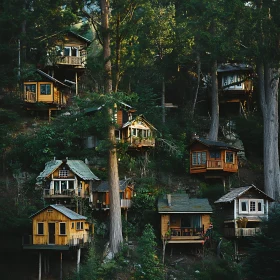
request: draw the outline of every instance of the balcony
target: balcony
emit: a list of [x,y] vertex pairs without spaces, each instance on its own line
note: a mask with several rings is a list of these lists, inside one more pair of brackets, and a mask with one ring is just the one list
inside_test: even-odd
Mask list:
[[44,189],[43,192],[44,190],[43,194],[44,198],[57,197],[71,197],[75,195],[76,193],[79,194],[74,190],[76,189],[67,189],[59,191],[60,190],[48,189]]
[[154,147],[155,145],[155,139],[153,138],[140,138],[136,137],[138,138],[132,138],[132,142],[131,145],[134,146],[140,147],[144,146],[149,147]]
[[63,56],[65,57],[61,57],[58,61],[57,64],[72,65],[80,66],[84,66],[85,57],[84,56],[80,57],[76,56]]
[[202,239],[202,237],[204,233],[204,229],[202,228],[183,227],[170,227],[170,233],[171,231],[170,240],[179,240],[186,239],[184,240],[191,239]]
[[259,233],[261,232],[260,228],[224,228],[224,235],[227,237],[243,237],[254,236]]

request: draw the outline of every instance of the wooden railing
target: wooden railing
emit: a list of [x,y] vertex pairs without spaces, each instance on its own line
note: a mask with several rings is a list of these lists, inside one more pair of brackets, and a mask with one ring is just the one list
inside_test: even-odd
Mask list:
[[121,199],[121,208],[131,208],[131,200],[129,199]]
[[223,161],[221,160],[207,160],[207,169],[223,169]]
[[72,196],[76,193],[75,189],[67,189],[59,191],[52,189],[44,189],[44,196]]
[[34,103],[38,100],[36,98],[36,94],[35,92],[27,91],[26,94],[25,101],[27,102]]
[[238,237],[253,236],[260,232],[261,231],[260,228],[224,228],[224,235],[227,237]]
[[[121,208],[131,208],[132,203],[131,199],[122,199],[120,200]],[[101,202],[96,202],[92,204],[95,209],[109,209],[109,204],[108,204]]]
[[153,138],[132,138],[132,145],[135,146],[154,146],[155,144],[155,139]]
[[199,228],[181,227],[170,227],[171,233],[171,237],[176,236],[202,236],[204,233],[204,228]]
[[66,56],[59,59],[58,64],[75,65],[83,65],[84,60],[85,62],[85,57],[70,56]]

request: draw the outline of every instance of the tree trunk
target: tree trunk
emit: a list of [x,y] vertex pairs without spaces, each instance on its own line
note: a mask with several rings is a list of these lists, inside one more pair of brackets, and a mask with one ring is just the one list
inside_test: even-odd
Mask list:
[[279,166],[278,135],[279,126],[278,109],[278,92],[280,69],[271,68],[269,65],[261,63],[257,67],[258,76],[259,80],[260,96],[260,101],[263,115],[264,129],[264,186],[266,194],[275,199],[279,200],[280,188]]
[[211,122],[211,126],[208,138],[213,141],[217,141],[218,136],[219,124],[219,107],[218,90],[217,71],[217,60],[214,60],[212,66],[211,70],[212,86],[212,93],[211,91],[212,103]]
[[120,80],[120,66],[121,48],[121,44],[120,27],[120,15],[119,12],[117,16],[116,33],[116,43],[115,45],[116,49],[116,53],[115,70],[116,68],[115,77],[115,85],[114,92],[116,92],[118,91],[118,87]]
[[165,104],[165,79],[163,75],[162,80],[162,123],[164,124],[166,119],[166,115]]
[[200,54],[201,53],[197,52],[197,86],[195,94],[193,101],[191,112],[191,117],[193,118],[195,110],[196,103],[200,85],[200,81],[201,65]]
[[[115,133],[115,129],[113,123],[109,126],[108,137],[109,141],[111,142],[111,146],[109,150],[108,169],[109,185],[110,207],[110,249],[113,255],[118,252],[123,241],[122,231],[121,212],[119,190],[119,183],[118,166],[116,144]],[[105,83],[105,94],[112,94],[112,86],[111,63],[110,37],[109,28],[109,0],[101,0],[101,11],[103,46],[104,65]],[[113,117],[113,111],[111,108],[108,113]]]

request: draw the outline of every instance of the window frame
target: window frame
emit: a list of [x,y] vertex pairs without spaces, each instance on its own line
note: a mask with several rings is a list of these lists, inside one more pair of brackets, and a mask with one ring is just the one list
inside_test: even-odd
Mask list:
[[[225,158],[225,163],[229,163],[234,164],[235,160],[235,153],[232,151],[226,151]],[[228,154],[232,154],[232,161],[228,161],[228,156],[227,158]]]
[[[52,84],[50,83],[40,83],[39,88],[39,94],[44,96],[48,96],[52,95]],[[42,93],[42,87],[45,87],[45,93]],[[49,87],[49,92],[48,90]]]
[[[264,200],[262,199],[239,199],[239,213],[242,214],[264,214]],[[246,202],[246,211],[242,211],[242,203]],[[251,210],[251,203],[255,203],[255,210]],[[261,211],[257,210],[259,209],[259,203],[261,203]]]
[[[191,155],[191,160],[192,166],[205,166],[207,162],[207,152],[205,151],[194,151],[191,153],[192,157]],[[198,154],[200,154],[200,164],[198,158]],[[196,162],[194,162],[194,157],[195,155]],[[205,156],[204,161],[203,158],[203,153]]]
[[84,230],[84,222],[83,221],[80,221],[76,222],[76,230]]
[[[44,222],[38,222],[37,225],[37,235],[44,235]],[[43,226],[42,227],[41,231],[42,230],[41,234],[39,231],[39,225]]]
[[[66,222],[59,222],[59,235],[67,235],[66,232]],[[64,225],[64,233],[62,233],[61,226]]]

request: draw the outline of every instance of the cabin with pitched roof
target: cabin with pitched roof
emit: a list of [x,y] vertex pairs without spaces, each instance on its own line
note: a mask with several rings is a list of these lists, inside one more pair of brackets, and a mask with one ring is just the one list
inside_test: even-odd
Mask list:
[[126,143],[128,144],[130,149],[134,149],[145,148],[154,147],[155,145],[156,129],[152,124],[147,121],[143,115],[139,115],[134,119],[128,121],[128,122],[124,123],[120,129],[121,138],[120,136],[120,138],[122,143]]
[[250,109],[250,105],[252,101],[253,85],[253,80],[252,82],[253,74],[253,69],[250,65],[244,64],[238,64],[236,63],[232,64],[226,63],[228,64],[223,64],[219,65],[217,70],[218,78],[219,102],[223,104],[237,104],[240,112],[244,112]]
[[161,235],[162,239],[168,239],[168,243],[193,243],[204,244],[204,235],[211,226],[210,217],[211,219],[212,209],[207,198],[191,198],[185,193],[174,193],[161,196],[158,200],[158,213],[160,214],[161,224]]
[[41,188],[43,192],[43,196],[44,200],[51,204],[55,203],[66,204],[69,208],[77,207],[75,204],[78,201],[74,201],[74,206],[72,199],[76,197],[76,198],[85,199],[85,198],[89,199],[94,185],[99,179],[90,169],[88,165],[81,160],[72,160],[67,159],[63,160],[53,160],[46,163],[45,168],[40,174],[37,178],[37,185]]
[[73,246],[86,246],[91,240],[90,230],[90,226],[87,220],[87,217],[81,215],[69,209],[62,205],[56,204],[47,206],[31,216],[32,220],[32,237],[29,241],[24,244],[24,249],[39,249],[41,250],[46,249],[69,250]]
[[224,142],[218,141],[212,141],[207,139],[201,138],[196,138],[191,141],[189,146],[190,152],[190,174],[203,174],[205,178],[220,178],[229,175],[238,171],[238,158],[237,153],[239,149],[228,144]]
[[236,188],[231,189],[230,191],[215,202],[219,208],[219,212],[223,215],[224,221],[224,235],[227,237],[238,237],[253,236],[260,231],[260,225],[263,219],[267,219],[269,211],[269,203],[275,201],[267,195],[262,191],[252,184],[252,185]]
[[[109,210],[110,208],[109,189],[109,185],[108,181],[104,181],[94,187],[91,194],[91,198],[90,200],[92,204],[92,209],[97,210]],[[126,209],[131,208],[133,195],[134,195],[134,185],[131,181],[130,179],[119,180],[119,187],[120,199],[121,207],[122,209]]]

